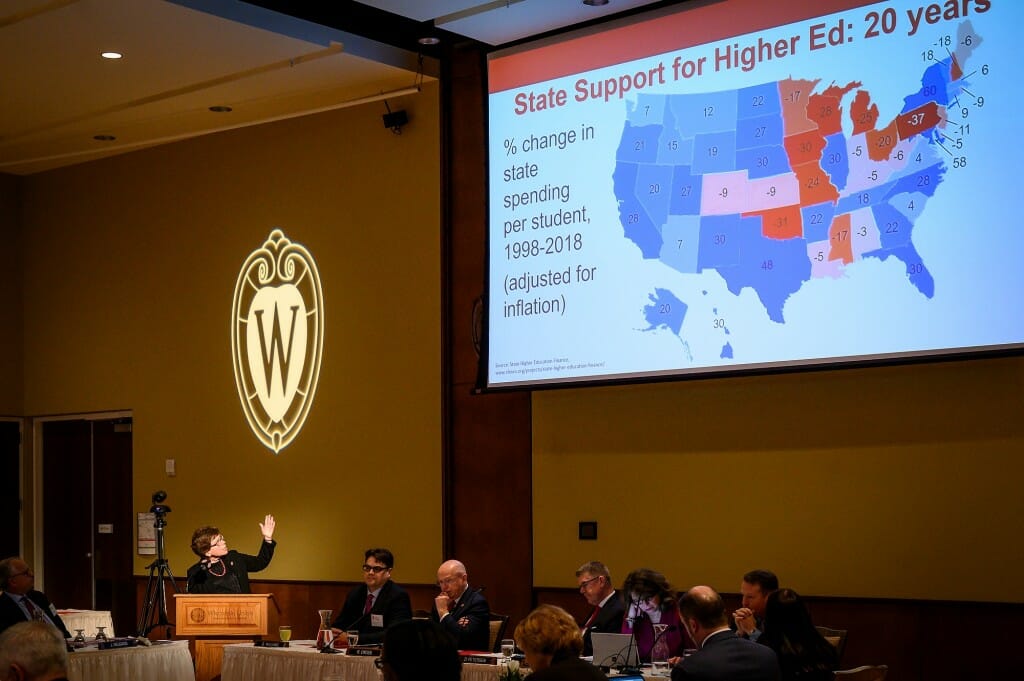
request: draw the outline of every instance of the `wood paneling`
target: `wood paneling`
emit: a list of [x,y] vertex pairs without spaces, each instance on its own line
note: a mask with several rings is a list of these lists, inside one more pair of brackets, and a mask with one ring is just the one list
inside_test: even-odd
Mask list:
[[473,588],[486,587],[485,594],[493,611],[510,615],[514,623],[531,608],[532,560],[532,421],[530,393],[476,394],[479,359],[473,345],[473,303],[484,293],[487,224],[484,59],[481,50],[471,47],[456,48],[448,55],[442,95],[443,145],[447,154],[443,171],[444,215],[444,343],[445,354],[444,521],[444,556],[465,562]]
[[[993,680],[1017,678],[1024,667],[1024,651],[1016,641],[1015,623],[1024,618],[1024,604],[955,602],[913,600],[836,598],[813,596],[806,599],[815,624],[848,630],[848,643],[842,663],[843,669],[868,664],[888,664],[890,681],[932,681]],[[570,589],[538,588],[534,590],[537,603],[552,603],[565,608],[578,619],[584,617],[589,608],[578,592]],[[739,594],[722,594],[729,611],[740,606]]]

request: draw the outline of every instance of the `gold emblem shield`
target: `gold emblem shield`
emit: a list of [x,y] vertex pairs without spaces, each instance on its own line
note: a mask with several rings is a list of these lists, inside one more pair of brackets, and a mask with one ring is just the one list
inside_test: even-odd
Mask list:
[[273,229],[263,246],[250,253],[239,272],[233,296],[231,334],[234,375],[242,408],[251,429],[262,444],[277,454],[295,439],[308,416],[316,391],[322,356],[324,328],[323,293],[319,274],[314,260],[306,248],[289,240],[280,229]]

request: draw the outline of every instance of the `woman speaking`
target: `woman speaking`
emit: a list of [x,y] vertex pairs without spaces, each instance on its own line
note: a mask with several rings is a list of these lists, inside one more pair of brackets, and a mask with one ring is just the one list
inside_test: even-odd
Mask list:
[[268,514],[260,527],[263,539],[258,554],[254,556],[228,549],[226,541],[218,528],[209,526],[200,527],[193,533],[191,548],[201,560],[187,570],[187,593],[251,593],[248,576],[248,572],[257,572],[267,567],[272,559],[276,545],[273,536],[275,525],[274,517]]

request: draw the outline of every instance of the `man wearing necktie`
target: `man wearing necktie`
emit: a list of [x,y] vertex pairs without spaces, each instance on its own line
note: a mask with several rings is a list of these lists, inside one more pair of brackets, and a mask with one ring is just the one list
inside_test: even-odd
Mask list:
[[350,590],[340,612],[331,625],[336,637],[344,635],[347,630],[359,630],[359,645],[379,644],[387,627],[412,618],[411,600],[407,592],[391,580],[394,558],[392,552],[385,548],[372,548],[365,551],[362,569],[364,583]]
[[598,561],[592,561],[582,565],[576,572],[577,584],[580,591],[592,609],[581,627],[584,644],[583,655],[588,656],[593,654],[591,635],[592,631],[614,633],[620,633],[624,614],[624,604],[622,599],[613,588],[610,572],[604,564]]
[[465,565],[456,560],[448,560],[440,566],[437,573],[438,583],[441,592],[435,599],[435,603],[431,618],[453,637],[459,650],[485,651],[489,652],[489,627],[490,613],[489,604],[480,591],[470,589]]
[[63,637],[70,638],[70,634],[48,598],[41,592],[34,589],[34,572],[26,562],[19,557],[13,557],[0,560],[0,586],[3,590],[3,594],[0,598],[0,632],[16,623],[25,621],[40,620],[53,625]]

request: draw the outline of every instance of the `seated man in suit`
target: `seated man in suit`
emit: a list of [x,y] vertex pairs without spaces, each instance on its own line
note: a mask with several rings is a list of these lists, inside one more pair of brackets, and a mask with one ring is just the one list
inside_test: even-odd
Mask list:
[[757,642],[763,629],[763,621],[768,596],[779,589],[779,584],[777,576],[769,570],[757,569],[744,574],[741,584],[742,607],[733,612],[733,618],[737,635]]
[[593,631],[609,633],[617,633],[621,631],[624,608],[623,600],[613,587],[610,572],[604,564],[598,561],[592,561],[582,565],[575,573],[579,590],[586,600],[593,608],[581,628],[583,639],[583,656],[589,656],[593,654],[591,635]]
[[724,603],[718,593],[706,586],[696,586],[689,590],[679,601],[680,615],[685,628],[699,647],[697,652],[680,660],[671,673],[672,681],[698,680],[703,681],[724,681],[741,679],[745,681],[779,681],[780,670],[775,653],[769,648],[739,637],[730,629]]
[[437,573],[438,585],[442,592],[436,597],[431,618],[453,637],[459,650],[489,651],[489,624],[490,610],[487,601],[479,591],[470,589],[465,565],[455,559],[444,562],[439,568]]
[[332,624],[332,629],[336,636],[341,636],[348,630],[357,630],[359,634],[359,644],[379,644],[383,639],[384,631],[393,624],[412,619],[411,599],[406,591],[391,580],[391,573],[394,566],[393,552],[385,548],[372,548],[365,551],[362,568],[364,584],[350,590],[342,608]]
[[18,556],[0,560],[0,586],[3,590],[0,600],[0,632],[18,622],[37,620],[42,620],[54,626],[64,638],[71,638],[69,633],[53,605],[43,593],[34,589],[34,573],[27,563]]
[[60,636],[58,631],[50,624],[38,621],[20,622],[9,627],[0,636],[0,678],[21,681],[66,681],[67,667],[67,644]]

